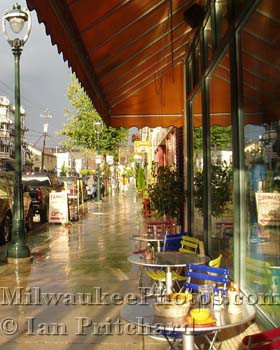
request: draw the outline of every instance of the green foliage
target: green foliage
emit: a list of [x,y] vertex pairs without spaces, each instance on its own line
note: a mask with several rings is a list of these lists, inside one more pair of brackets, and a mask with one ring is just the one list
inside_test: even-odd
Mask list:
[[67,176],[68,169],[65,164],[65,162],[64,162],[61,169],[61,176]]
[[[232,167],[227,165],[225,161],[222,165],[213,165],[212,163],[211,170],[211,214],[215,217],[222,215],[226,210],[226,205],[232,201]],[[199,172],[194,176],[194,203],[196,208],[198,208],[200,213],[204,212],[203,211],[203,192],[204,194],[203,185],[203,173]]]
[[[231,144],[232,134],[232,130],[231,126],[226,127],[216,126],[212,126],[211,129],[210,134],[210,138],[211,146],[216,148],[217,149],[224,149],[224,150],[229,148]],[[201,151],[203,146],[203,142],[202,127],[198,127],[193,129],[193,145],[195,152],[197,152]]]
[[137,191],[141,193],[144,191],[146,184],[144,172],[144,169],[140,167],[141,168],[138,168],[136,175],[136,183]]
[[81,176],[92,175],[94,174],[93,170],[89,169],[82,169],[81,168],[80,173]]
[[133,177],[135,175],[135,171],[131,168],[130,167],[126,167],[124,171],[125,176],[129,177]]
[[[63,142],[64,146],[71,149],[73,146],[77,146],[83,149],[97,150],[98,140],[98,134],[95,125],[97,121],[102,122],[102,120],[98,113],[93,106],[91,101],[83,89],[74,74],[72,80],[68,87],[67,97],[68,97],[72,105],[73,109],[65,109],[65,114],[68,119],[68,122],[58,134],[67,137]],[[119,145],[120,145],[128,140],[128,130],[124,128],[113,128],[104,124],[99,136],[100,154],[110,154],[114,156],[117,154]]]
[[177,218],[180,209],[183,209],[184,204],[186,197],[186,191],[184,191],[184,184],[183,179],[179,177],[178,173],[169,166],[161,166],[157,168],[156,180],[155,184],[151,185],[148,190],[151,201],[152,208],[157,211],[158,216],[165,216],[173,218]]

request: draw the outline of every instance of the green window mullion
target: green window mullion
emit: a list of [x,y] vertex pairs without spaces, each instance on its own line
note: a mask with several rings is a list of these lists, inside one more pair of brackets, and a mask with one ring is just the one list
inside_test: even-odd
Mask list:
[[216,49],[217,47],[217,38],[218,40],[217,34],[216,17],[215,4],[214,0],[210,5],[211,7],[210,11],[211,21],[211,32],[212,36],[213,52],[213,54]]
[[186,123],[187,127],[186,133],[187,137],[187,189],[188,195],[187,199],[188,207],[187,217],[188,223],[187,231],[193,233],[194,223],[194,211],[193,188],[193,147],[193,141],[192,130],[193,124],[192,119],[193,121],[192,110],[192,104],[190,100],[188,100],[186,105],[187,117]]
[[208,236],[211,223],[211,202],[210,198],[211,184],[210,174],[211,168],[211,163],[210,130],[210,114],[209,110],[210,106],[209,93],[209,83],[208,79],[202,79],[202,98],[203,132],[203,190],[204,194],[203,201],[203,207],[204,229],[204,239],[205,251],[208,255],[209,247],[209,240]]
[[202,75],[204,74],[207,64],[207,54],[206,45],[207,43],[205,37],[204,27],[203,26],[200,32],[200,43],[201,61],[200,63],[201,67],[201,71]]
[[231,93],[232,136],[233,168],[233,193],[234,215],[234,233],[233,237],[234,247],[234,281],[240,285],[240,266],[241,268],[240,253],[241,244],[240,235],[241,226],[240,219],[240,213],[242,202],[242,193],[240,179],[240,174],[244,171],[243,156],[242,156],[244,149],[243,145],[244,143],[241,113],[239,106],[239,81],[237,78],[237,59],[236,54],[237,52],[236,47],[235,36],[233,35],[229,45],[230,59]]

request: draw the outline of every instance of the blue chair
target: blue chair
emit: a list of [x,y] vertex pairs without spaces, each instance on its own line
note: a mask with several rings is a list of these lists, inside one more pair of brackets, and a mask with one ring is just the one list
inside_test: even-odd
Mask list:
[[[213,290],[215,294],[221,292],[224,296],[227,292],[227,288],[229,281],[229,269],[219,267],[213,267],[209,266],[192,264],[188,264],[185,275],[188,280],[184,285],[185,289],[192,292],[197,292],[199,285],[204,284],[210,284],[214,286]],[[203,283],[192,283],[191,280],[193,278]]]
[[181,244],[182,238],[185,233],[180,233],[176,234],[166,234],[164,237],[162,251],[179,251],[180,247],[181,249]]
[[[188,264],[186,269],[186,273],[187,281],[184,286],[188,292],[197,292],[201,284],[210,284],[213,288],[213,293],[221,293],[222,295],[226,295],[229,282],[229,277],[230,271],[226,268],[206,266],[204,265]],[[199,332],[198,335],[204,335],[210,346],[207,350],[216,349],[214,344],[216,340],[218,332],[217,331],[212,333],[212,339],[208,333]],[[192,282],[192,279],[195,279],[196,283]],[[197,282],[202,282],[198,284]]]
[[[184,284],[186,291],[191,292],[198,292],[199,285],[204,284],[212,284],[214,292],[219,293],[219,292],[226,296],[229,279],[229,269],[223,268],[219,268],[202,265],[188,264],[186,267],[185,275],[187,280]],[[168,342],[170,346],[170,349],[175,349],[182,336],[182,332],[170,332],[162,331],[161,334]],[[196,333],[197,336],[202,336],[206,339],[209,344],[208,350],[218,350],[215,346],[215,342],[217,337],[217,332],[212,332],[212,338],[209,332],[203,332],[203,330]],[[192,278],[197,282],[203,282],[200,284],[192,282]],[[195,345],[196,349],[199,348]]]

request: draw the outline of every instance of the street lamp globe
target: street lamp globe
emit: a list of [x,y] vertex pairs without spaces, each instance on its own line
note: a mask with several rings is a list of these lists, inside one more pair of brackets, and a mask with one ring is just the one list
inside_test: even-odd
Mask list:
[[[15,4],[11,10],[6,12],[3,17],[2,22],[2,26],[4,35],[9,44],[13,47],[16,46],[22,46],[25,44],[29,37],[31,29],[31,19],[30,12],[26,9],[22,10],[20,4]],[[12,33],[17,34],[21,33],[23,29],[26,22],[27,22],[27,29],[25,34],[22,39],[18,38],[10,38],[8,29],[6,24],[9,24],[10,29]]]
[[[9,44],[11,45],[14,58],[15,74],[15,164],[14,187],[13,213],[12,224],[12,230],[11,241],[8,245],[7,254],[8,262],[15,263],[22,261],[31,260],[29,248],[26,244],[25,239],[24,205],[23,200],[22,170],[21,151],[21,114],[20,91],[20,59],[22,48],[28,39],[31,31],[31,18],[30,13],[27,9],[22,10],[20,4],[15,4],[11,10],[5,13],[2,19],[2,26],[4,35]],[[25,27],[27,32],[22,31]]]
[[97,134],[100,134],[102,130],[103,126],[103,123],[100,121],[95,121],[95,123],[94,123]]

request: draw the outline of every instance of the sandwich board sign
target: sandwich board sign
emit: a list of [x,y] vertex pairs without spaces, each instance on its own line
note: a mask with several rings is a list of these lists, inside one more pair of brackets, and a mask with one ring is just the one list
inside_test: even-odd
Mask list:
[[68,199],[66,190],[61,192],[51,192],[49,198],[49,222],[52,223],[64,223],[68,221]]

